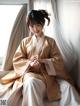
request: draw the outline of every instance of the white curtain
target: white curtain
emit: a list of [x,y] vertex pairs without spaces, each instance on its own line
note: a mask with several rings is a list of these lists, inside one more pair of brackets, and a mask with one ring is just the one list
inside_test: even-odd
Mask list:
[[80,16],[79,12],[80,10],[80,2],[79,0],[75,1],[77,0],[51,0],[51,3],[53,8],[53,12],[55,15],[55,29],[56,35],[55,37],[57,42],[59,46],[65,61],[67,66],[70,71],[70,73],[77,85],[80,87],[80,51],[79,47],[80,43],[79,44],[80,34],[80,20],[79,22]]
[[15,51],[17,48],[19,44],[24,37],[28,36],[28,33],[26,25],[26,21],[27,9],[27,5],[26,4],[24,5],[23,6],[18,14],[17,18],[16,18],[12,31],[8,46],[8,47],[5,58],[4,59],[2,67],[3,70],[12,70],[13,68],[12,62],[13,56],[15,52]]

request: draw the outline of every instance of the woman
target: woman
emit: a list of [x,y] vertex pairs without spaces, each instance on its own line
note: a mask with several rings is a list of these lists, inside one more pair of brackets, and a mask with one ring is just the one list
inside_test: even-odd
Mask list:
[[[73,86],[73,83],[72,85],[68,83],[72,82],[70,77],[65,69],[63,60],[61,56],[60,52],[56,44],[55,40],[49,37],[44,35],[43,28],[45,23],[45,19],[47,19],[49,26],[50,20],[48,13],[44,10],[32,10],[29,14],[27,20],[27,25],[30,31],[33,35],[25,38],[22,40],[18,48],[15,53],[13,58],[14,76],[16,76],[10,83],[13,82],[10,87],[12,86],[14,92],[13,92],[10,94],[12,94],[9,98],[8,105],[10,106],[18,106],[18,100],[20,100],[19,97],[22,95],[17,95],[18,98],[16,98],[15,92],[17,88],[21,88],[23,98],[22,102],[22,106],[47,106],[47,102],[48,100],[48,105],[56,106],[78,106],[79,102],[80,102],[80,98]],[[15,105],[11,102],[9,101],[14,97],[17,99],[14,101],[16,101]],[[4,81],[5,77],[1,80],[3,83],[9,83],[8,80]],[[56,101],[58,102],[55,102]]]

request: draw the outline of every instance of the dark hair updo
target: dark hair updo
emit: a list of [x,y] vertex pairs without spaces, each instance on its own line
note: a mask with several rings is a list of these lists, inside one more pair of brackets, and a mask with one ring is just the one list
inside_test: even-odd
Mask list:
[[50,18],[48,16],[50,15],[46,12],[48,11],[42,10],[31,10],[31,11],[28,15],[27,20],[27,24],[29,28],[29,25],[39,24],[43,26],[44,26],[45,22],[45,19],[49,20],[48,21],[48,26],[50,22]]

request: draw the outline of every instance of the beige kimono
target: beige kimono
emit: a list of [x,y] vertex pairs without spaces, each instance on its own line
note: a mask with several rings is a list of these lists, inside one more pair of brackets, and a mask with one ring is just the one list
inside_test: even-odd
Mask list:
[[[42,80],[45,83],[46,87],[47,95],[49,100],[59,100],[61,97],[60,91],[58,83],[56,79],[61,78],[59,79],[63,79],[69,81],[71,80],[69,76],[65,70],[63,60],[60,53],[55,41],[55,40],[47,36],[43,36],[40,40],[35,37],[35,35],[31,36],[30,36],[23,39],[20,44],[13,58],[13,63],[14,71],[12,71],[10,72],[0,79],[0,82],[5,85],[6,85],[6,90],[5,88],[4,92],[0,91],[0,96],[4,93],[11,87],[11,94],[13,94],[16,90],[21,88],[23,84],[23,79],[27,80],[26,75],[27,73],[30,76],[32,76]],[[34,70],[34,69],[29,67],[30,58],[33,56],[38,56],[38,58],[41,64],[41,66],[39,70]],[[20,96],[22,95],[21,93]]]

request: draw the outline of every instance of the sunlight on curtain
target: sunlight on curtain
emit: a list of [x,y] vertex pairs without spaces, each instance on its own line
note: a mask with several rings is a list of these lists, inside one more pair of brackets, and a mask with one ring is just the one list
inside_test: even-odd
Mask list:
[[17,15],[19,11],[22,6],[23,5],[0,5],[0,66],[2,63],[3,57],[5,56],[5,52],[6,52],[9,40],[13,25]]
[[[72,57],[72,59],[70,65],[74,66],[72,65],[75,65],[72,63],[76,63],[76,65],[74,69],[73,68],[72,73],[76,82],[77,82],[77,84],[80,88],[80,48],[79,50],[80,46],[79,48],[80,42],[80,0],[69,0],[71,1],[65,0],[60,0],[60,1],[58,0],[58,5],[59,17],[61,25],[63,36],[63,37],[67,42],[69,45],[70,47],[72,43],[73,48],[71,48],[75,50],[71,50],[72,52],[72,56],[68,55],[70,56],[70,58]],[[69,50],[68,49],[68,54],[70,54]],[[67,60],[69,61],[71,59]]]
[[71,1],[67,0],[51,0],[52,8],[53,6],[53,11],[55,14],[55,22],[56,40],[59,46],[62,53],[62,55],[64,58],[64,60],[68,69],[69,69],[69,71],[72,77],[78,86],[80,86],[80,48],[79,50],[80,40],[79,42],[80,38],[80,22],[79,20],[80,14],[79,10],[80,12],[80,2],[75,0],[69,0]]
[[74,0],[70,0],[70,1],[65,0],[61,0],[61,2],[58,1],[59,16],[60,22],[61,22],[61,26],[63,31],[63,35],[66,35],[64,36],[63,36],[66,40],[69,44],[70,42],[70,41],[75,45],[73,46],[77,46],[77,42],[80,34],[80,1],[76,0],[78,1]]
[[50,19],[51,21],[49,26],[47,26],[47,21],[45,27],[44,25],[44,30],[45,34],[49,36],[54,37],[54,15],[52,11],[52,7],[50,1],[48,0],[34,0],[34,9],[45,9],[50,15]]

